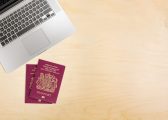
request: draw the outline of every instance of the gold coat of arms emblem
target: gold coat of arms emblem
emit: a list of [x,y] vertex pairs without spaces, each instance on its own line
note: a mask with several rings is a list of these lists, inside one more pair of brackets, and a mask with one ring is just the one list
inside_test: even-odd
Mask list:
[[37,82],[36,80],[36,88],[40,90],[42,90],[48,92],[54,93],[55,89],[57,88],[57,84],[58,80],[53,74],[52,76],[49,72],[48,74],[40,73],[40,77],[39,75]]

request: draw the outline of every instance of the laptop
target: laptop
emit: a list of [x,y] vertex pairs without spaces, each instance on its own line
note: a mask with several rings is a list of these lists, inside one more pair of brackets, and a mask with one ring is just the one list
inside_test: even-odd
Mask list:
[[57,1],[58,0],[0,0],[0,62],[6,72],[10,72],[16,69],[30,60],[51,47],[60,41],[71,35],[74,31],[74,28],[71,22]]

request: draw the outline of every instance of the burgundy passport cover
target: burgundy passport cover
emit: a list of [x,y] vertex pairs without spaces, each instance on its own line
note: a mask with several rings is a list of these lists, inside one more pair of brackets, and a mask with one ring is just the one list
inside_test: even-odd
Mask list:
[[35,73],[37,69],[37,65],[33,64],[27,64],[26,67],[26,82],[25,97],[25,103],[48,103],[43,101],[42,101],[39,99],[34,99],[29,97],[31,91],[32,85],[34,81]]
[[61,65],[46,61],[40,59],[38,62],[38,64],[35,78],[33,83],[32,88],[30,95],[31,98],[37,99],[41,99],[43,101],[51,103],[56,103],[56,102],[58,95],[62,80],[65,68],[65,66]]

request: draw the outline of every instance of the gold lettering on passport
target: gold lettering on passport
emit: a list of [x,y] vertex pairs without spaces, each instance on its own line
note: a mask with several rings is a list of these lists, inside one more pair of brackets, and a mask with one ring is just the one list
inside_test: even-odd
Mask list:
[[50,94],[38,91],[35,93],[42,95],[44,95],[50,97],[52,95]]
[[37,82],[36,80],[36,87],[38,90],[42,90],[48,92],[54,93],[54,92],[57,87],[57,82],[58,82],[57,78],[53,75],[52,76],[49,72],[48,74],[40,73],[40,77],[39,75]]
[[43,65],[43,66],[42,70],[47,71],[51,73],[57,74],[61,74],[57,71],[59,71],[59,68],[57,66],[49,65],[50,64],[47,64]]
[[34,81],[34,77],[31,77],[30,86],[29,84],[29,89],[33,88],[32,87],[33,81]]
[[33,88],[32,87],[33,81],[34,83],[35,72],[37,68],[36,67],[32,69],[32,73],[30,73],[32,76],[30,82],[29,89]]

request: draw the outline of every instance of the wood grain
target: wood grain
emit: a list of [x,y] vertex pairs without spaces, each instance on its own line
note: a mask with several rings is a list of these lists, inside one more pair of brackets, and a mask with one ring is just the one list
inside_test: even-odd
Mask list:
[[1,79],[0,90],[1,97],[0,102],[0,120],[85,120],[168,120],[168,47],[167,8],[167,0],[60,0],[61,4],[73,22],[76,27],[76,33],[72,36],[30,61],[28,63],[36,63],[39,58],[66,65],[66,70],[59,96],[58,101],[56,105],[28,105],[24,104],[25,74],[25,65],[24,65],[11,74],[6,74],[1,67],[0,72]]

